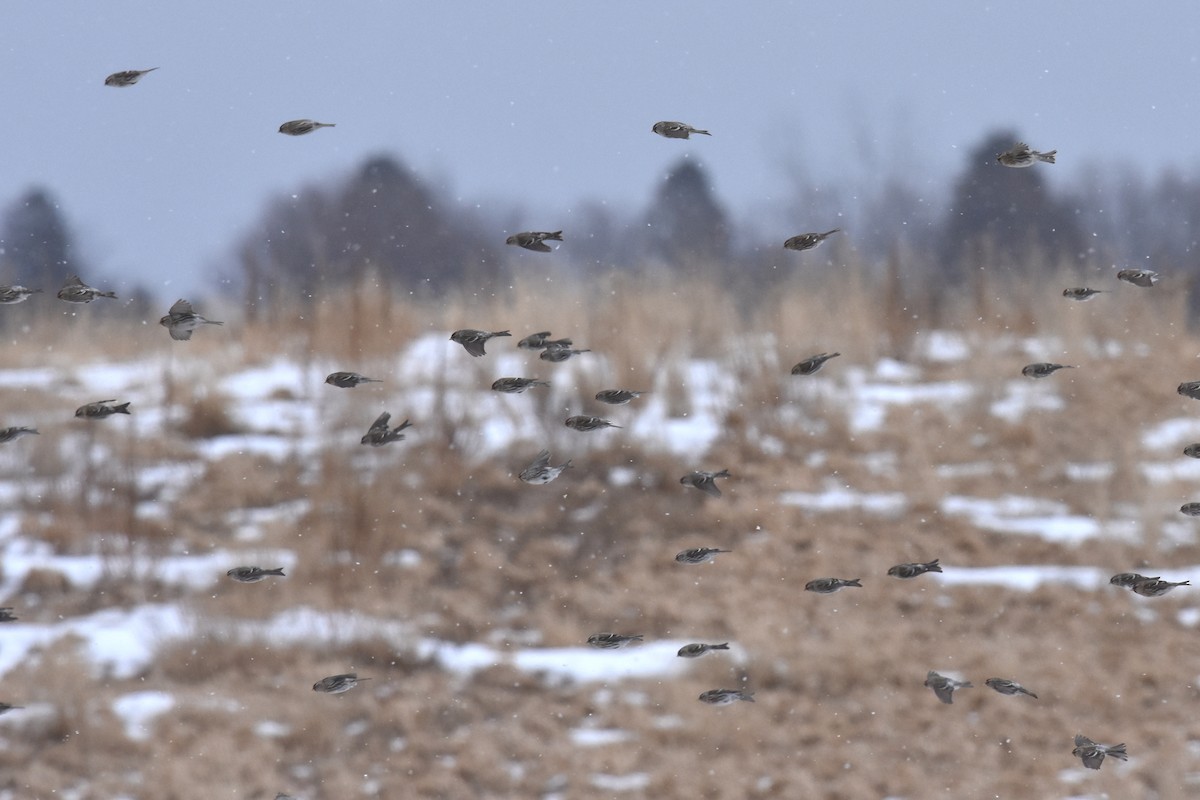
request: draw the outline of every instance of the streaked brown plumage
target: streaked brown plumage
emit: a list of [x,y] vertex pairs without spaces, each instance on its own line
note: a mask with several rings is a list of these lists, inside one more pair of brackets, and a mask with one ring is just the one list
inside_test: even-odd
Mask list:
[[407,419],[394,429],[389,429],[390,412],[383,412],[372,424],[367,433],[361,437],[360,443],[374,447],[380,447],[393,442],[401,441],[406,438],[403,431],[413,426],[411,422]]
[[127,70],[114,73],[106,77],[103,85],[114,87],[125,87],[134,85],[145,75],[158,69],[158,67],[141,70]]
[[721,490],[716,486],[715,479],[732,477],[726,468],[716,472],[698,471],[692,472],[680,478],[679,484],[697,489],[713,497],[721,497]]
[[514,234],[507,237],[506,244],[518,246],[525,249],[537,252],[552,252],[552,248],[544,243],[548,240],[555,241],[563,241],[562,230],[551,232],[531,231]]
[[116,294],[110,291],[103,291],[87,285],[76,275],[69,275],[63,286],[57,293],[58,298],[67,302],[78,303],[89,303],[99,297],[117,299]]
[[1032,150],[1028,145],[1022,142],[1018,142],[1009,150],[997,155],[997,161],[1004,166],[1018,168],[1028,167],[1039,161],[1052,164],[1056,161],[1056,150],[1047,152],[1040,152]]
[[691,134],[698,134],[711,136],[709,131],[696,128],[685,123],[674,121],[658,121],[651,128],[652,132],[664,137],[674,139],[689,139]]
[[310,133],[320,128],[337,126],[335,123],[323,123],[308,119],[299,119],[283,123],[279,128],[279,132],[291,136],[298,136]]
[[833,229],[822,233],[818,232],[810,232],[797,235],[791,237],[786,240],[783,245],[785,249],[797,251],[805,251],[815,248],[831,235],[840,231],[842,229]]
[[932,690],[941,702],[947,704],[953,704],[953,693],[956,689],[973,688],[973,684],[968,681],[959,681],[930,670],[927,675],[924,685]]
[[508,337],[512,334],[507,330],[495,332],[471,329],[461,329],[456,331],[450,336],[450,340],[462,345],[469,354],[474,357],[481,357],[486,355],[485,348],[486,343],[492,338],[499,337]]
[[87,404],[78,408],[75,413],[75,417],[87,419],[102,419],[117,414],[123,414],[130,415],[129,407],[130,401],[118,404],[115,399],[108,399]]

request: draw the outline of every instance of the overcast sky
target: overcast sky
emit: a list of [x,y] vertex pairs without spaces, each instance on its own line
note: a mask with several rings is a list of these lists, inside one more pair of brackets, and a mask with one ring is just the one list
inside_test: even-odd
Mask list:
[[[1038,149],[1059,149],[1053,180],[1068,182],[1104,159],[1154,172],[1171,167],[1193,172],[1200,163],[1200,3],[1173,0],[1133,8],[1126,2],[860,3],[651,1],[625,2],[331,2],[327,0],[207,0],[203,2],[4,2],[2,166],[0,206],[6,207],[33,184],[54,193],[99,275],[124,275],[165,296],[211,293],[212,275],[268,196],[344,175],[370,154],[395,154],[447,196],[499,210],[516,203],[528,212],[528,228],[569,228],[571,210],[585,197],[641,208],[669,165],[685,151],[702,160],[727,206],[743,217],[791,195],[782,164],[801,164],[813,180],[860,182],[900,170],[935,195],[963,168],[964,153],[996,126],[1018,130]],[[648,130],[659,119],[679,119],[714,133],[687,142],[662,140]],[[338,124],[296,139],[276,132],[281,122],[302,116]],[[117,90],[102,84],[111,71],[160,67],[136,86]],[[780,239],[809,225],[800,219]]]

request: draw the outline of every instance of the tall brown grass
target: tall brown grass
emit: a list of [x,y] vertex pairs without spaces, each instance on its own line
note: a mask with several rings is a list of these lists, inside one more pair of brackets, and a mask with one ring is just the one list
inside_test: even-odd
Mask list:
[[[5,715],[22,745],[0,752],[0,789],[35,798],[69,785],[102,797],[153,791],[163,797],[442,797],[613,796],[593,774],[646,773],[646,786],[625,797],[1036,797],[1072,794],[1181,798],[1194,791],[1197,637],[1180,612],[1196,606],[1186,588],[1161,599],[1048,584],[1027,593],[995,586],[943,587],[935,575],[904,583],[883,575],[894,562],[939,557],[947,569],[1013,564],[1084,565],[1116,571],[1200,564],[1195,536],[1169,537],[1194,489],[1185,477],[1151,482],[1141,465],[1182,459],[1177,450],[1149,450],[1142,436],[1158,422],[1195,413],[1174,385],[1200,376],[1181,291],[1138,289],[1057,269],[1036,280],[999,279],[985,269],[960,295],[934,298],[907,284],[901,262],[887,270],[799,268],[752,301],[707,267],[692,277],[615,274],[575,284],[546,271],[428,305],[372,282],[258,316],[252,324],[216,306],[226,325],[177,344],[155,326],[110,319],[94,327],[33,314],[0,368],[51,367],[71,390],[0,388],[10,413],[40,424],[43,436],[6,445],[0,476],[19,483],[24,531],[62,553],[103,553],[115,567],[100,589],[85,593],[42,568],[8,604],[29,603],[25,618],[42,623],[115,604],[182,599],[196,621],[193,639],[161,643],[160,658],[135,680],[98,676],[67,640],[10,672],[2,700],[49,708],[50,717]],[[288,457],[234,453],[208,464],[187,485],[155,488],[137,480],[144,468],[195,459],[203,442],[245,430],[236,400],[219,390],[220,377],[279,358],[296,360],[314,375],[311,386],[275,399],[318,404],[319,429],[279,430],[293,444]],[[599,630],[635,631],[653,640],[734,641],[735,651],[690,662],[682,677],[576,685],[516,670],[507,657],[522,646],[577,646]],[[489,386],[495,359],[524,334],[548,329],[594,351],[566,369],[528,357],[529,373],[552,379],[555,394],[527,394],[513,407],[544,422],[533,440],[482,458],[476,422],[445,404],[457,386]],[[561,431],[565,409],[634,418],[648,397],[615,411],[591,400],[597,388],[648,388],[676,420],[698,413],[689,370],[692,359],[710,361],[731,398],[720,434],[707,453],[671,454],[620,431],[589,437]],[[941,510],[947,495],[1040,497],[1101,521],[1135,519],[1139,534],[1073,543],[988,531]],[[217,576],[197,593],[118,572],[132,552],[200,554],[216,550],[288,549],[297,559],[286,580],[245,586]],[[164,367],[147,403],[167,421],[151,435],[135,425],[82,428],[70,416],[89,363],[158,359]],[[433,418],[417,420],[410,439],[373,452],[356,441],[382,407],[403,418],[393,374],[408,344],[424,334],[447,340]],[[385,631],[308,645],[230,636],[239,620],[267,621],[293,607],[403,623],[404,637]],[[146,687],[172,692],[178,700],[147,742],[127,742],[110,712],[113,698]],[[884,404],[879,428],[858,424],[853,387],[964,384],[966,400]],[[831,488],[904,495],[905,507],[885,515],[860,506],[820,511],[779,502],[782,492],[818,493]],[[1074,733],[1127,743],[1134,759],[1064,783]],[[421,646],[422,637],[494,647],[499,663],[465,676],[445,671]],[[514,474],[545,444],[576,462],[549,486],[524,486]],[[374,392],[341,393],[319,383],[325,363],[389,379]],[[959,671],[977,684],[946,707],[921,686],[926,670]],[[474,360],[447,339],[459,327],[513,330]],[[300,502],[299,510],[239,539],[233,513]],[[679,486],[678,477],[695,468],[732,470],[719,499]],[[373,679],[345,696],[316,695],[309,687],[320,676],[353,669]],[[720,686],[753,688],[757,702],[717,709],[696,702],[701,691]],[[629,731],[630,740],[591,747],[571,745],[569,731],[590,726]],[[801,590],[809,578],[862,576],[864,587],[822,598]],[[929,350],[934,329],[952,330],[970,350],[966,360],[941,359]],[[692,545],[733,549],[711,566],[683,567],[672,556]],[[1001,697],[982,685],[993,674],[1030,684],[1041,699]],[[1019,376],[1023,364],[1046,359],[1079,366],[1036,384]],[[811,378],[787,372],[800,358],[835,349],[843,354]],[[1061,298],[1061,288],[1086,282],[1113,291],[1082,305]],[[1042,402],[1011,420],[992,408],[1026,394]],[[875,372],[883,357],[915,369],[915,380]],[[1068,478],[1078,464],[1108,465],[1088,481]],[[165,503],[165,517],[143,514],[145,502]]]

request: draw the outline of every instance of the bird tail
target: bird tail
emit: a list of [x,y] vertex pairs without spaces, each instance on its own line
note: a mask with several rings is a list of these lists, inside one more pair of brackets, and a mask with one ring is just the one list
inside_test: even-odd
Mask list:
[[744,701],[750,702],[754,702],[754,691],[739,691],[739,697]]
[[843,581],[843,586],[850,586],[862,588],[861,578],[857,579],[848,579]]
[[126,402],[121,404],[114,407],[114,413],[131,414],[129,410],[130,402]]
[[713,644],[709,646],[709,650],[730,650],[729,643],[722,643],[718,644]]
[[535,380],[530,383],[530,387],[550,387],[550,382],[541,380]]
[[275,575],[285,577],[284,568],[277,568],[275,569],[267,569],[263,570],[263,575]]
[[1035,153],[1034,155],[1041,161],[1052,164],[1056,163],[1056,150],[1044,153]]
[[943,571],[939,564],[939,559],[935,559],[923,565],[928,572],[936,572],[941,573]]
[[639,634],[640,635],[632,635],[628,638],[632,641],[643,641],[644,636]]
[[547,233],[547,234],[544,238],[547,240],[563,241],[563,231],[559,229],[559,231]]
[[728,469],[722,469],[722,470],[713,474],[713,478],[720,477],[727,478],[731,477]]
[[393,429],[393,433],[397,433],[406,429],[413,426],[409,419],[407,419],[401,424]]
[[1181,586],[1189,586],[1191,585],[1189,580],[1183,580],[1185,581],[1178,582],[1174,585]]
[[118,299],[115,292],[107,291],[97,291],[97,296],[102,297],[114,299]]
[[711,136],[710,132],[706,130],[694,129],[693,128],[690,132],[695,134],[699,134]]
[[503,330],[505,331],[493,332],[492,336],[496,337],[505,336],[512,336],[511,332],[507,330]]
[[827,237],[833,234],[841,231],[841,229],[833,229],[829,231],[822,234],[822,238]]
[[[314,129],[318,128],[327,127],[335,127],[337,123],[328,123],[314,122]],[[366,680],[365,678],[361,680]]]
[[562,469],[573,468],[573,466],[570,459],[568,459],[561,467]]
[[1128,759],[1125,742],[1120,744],[1105,748],[1107,755],[1124,761]]
[[217,321],[213,320],[203,319],[202,321],[207,324],[219,325],[223,325],[225,323],[222,321]]

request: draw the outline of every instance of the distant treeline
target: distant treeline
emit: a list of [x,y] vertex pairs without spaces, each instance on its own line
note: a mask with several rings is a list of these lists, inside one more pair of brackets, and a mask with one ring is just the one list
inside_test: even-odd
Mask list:
[[[676,163],[638,212],[587,200],[566,220],[539,219],[542,229],[565,228],[565,243],[549,255],[504,247],[506,235],[535,226],[515,226],[516,212],[497,220],[441,196],[393,156],[374,156],[344,179],[268,200],[260,216],[229,245],[236,265],[229,276],[237,281],[250,315],[283,299],[291,303],[367,278],[387,283],[392,290],[433,297],[455,287],[484,287],[514,269],[551,268],[569,275],[614,269],[729,273],[731,291],[758,291],[802,266],[856,265],[900,275],[909,290],[936,293],[955,291],[982,269],[1026,279],[1050,269],[1078,267],[1080,278],[1102,280],[1111,266],[1148,267],[1190,282],[1192,256],[1200,226],[1200,177],[1169,173],[1150,179],[1123,167],[1093,171],[1081,184],[1054,192],[1046,181],[1054,165],[1008,170],[995,157],[1021,137],[1010,131],[995,131],[971,150],[945,201],[931,198],[903,178],[892,177],[846,201],[844,188],[796,185],[792,227],[767,230],[763,221],[735,222],[713,189],[705,168],[686,158]],[[0,281],[54,290],[68,273],[91,274],[52,195],[37,186],[9,205],[0,222]],[[846,231],[813,253],[793,253],[781,248],[787,236],[833,228]]]

